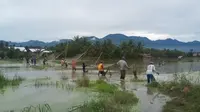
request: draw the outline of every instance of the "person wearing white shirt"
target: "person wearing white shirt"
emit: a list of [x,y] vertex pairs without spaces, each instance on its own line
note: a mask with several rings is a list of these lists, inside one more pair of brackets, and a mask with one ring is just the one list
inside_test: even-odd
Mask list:
[[147,66],[147,71],[146,72],[147,76],[147,80],[148,84],[152,82],[154,79],[153,73],[155,72],[159,75],[158,71],[157,73],[155,67],[153,64],[153,62],[149,62],[151,63]]

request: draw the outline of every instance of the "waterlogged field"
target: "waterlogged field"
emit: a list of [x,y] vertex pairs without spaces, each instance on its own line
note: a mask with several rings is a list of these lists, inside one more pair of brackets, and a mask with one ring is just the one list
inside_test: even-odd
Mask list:
[[[9,79],[13,79],[13,77],[18,76],[25,79],[17,85],[7,85],[0,89],[0,112],[11,112],[9,111],[18,112],[26,112],[25,109],[30,109],[35,110],[32,112],[41,112],[35,108],[43,108],[45,112],[49,109],[53,112],[62,112],[75,111],[88,112],[98,107],[105,110],[97,112],[110,112],[111,110],[116,112],[125,111],[124,109],[130,109],[127,111],[140,112],[162,112],[163,107],[170,98],[162,94],[158,94],[159,92],[151,88],[146,87],[146,78],[144,72],[139,75],[139,81],[133,80],[133,75],[131,70],[128,71],[125,82],[121,82],[119,78],[119,71],[115,69],[111,70],[112,77],[107,76],[106,84],[100,84],[94,81],[99,79],[97,72],[94,68],[90,67],[88,73],[84,74],[82,73],[81,66],[78,66],[79,69],[75,72],[71,72],[71,68],[61,68],[59,64],[54,64],[54,66],[44,66],[38,65],[38,67],[28,67],[24,64],[20,63],[0,63],[0,69],[5,77]],[[178,63],[178,67],[179,68],[175,70],[177,63],[171,64],[173,63],[166,64],[165,66],[157,67],[161,74],[155,78],[159,81],[169,81],[174,78],[173,71],[182,72],[182,68],[185,68],[183,72],[188,73],[189,72],[198,71],[198,67],[199,63],[184,62],[183,64]],[[123,93],[119,92],[108,85],[113,85],[121,91],[127,91]],[[194,72],[192,76],[196,77],[198,76],[198,72]],[[192,78],[197,84],[196,78]],[[130,99],[132,96],[132,100],[128,101],[127,99]],[[87,79],[86,79],[82,76],[87,76]],[[129,96],[127,98],[121,96]],[[111,107],[104,105],[112,105]],[[100,100],[99,97],[104,97]],[[189,68],[192,66],[192,69]],[[100,93],[104,93],[103,95]],[[110,64],[106,65],[109,66]]]

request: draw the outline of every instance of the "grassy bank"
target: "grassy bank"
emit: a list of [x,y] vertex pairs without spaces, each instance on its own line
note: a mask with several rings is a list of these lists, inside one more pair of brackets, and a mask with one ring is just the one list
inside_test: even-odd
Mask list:
[[117,86],[110,84],[102,80],[92,81],[89,80],[88,77],[84,77],[82,78],[77,80],[77,86],[80,87],[90,88],[97,93],[98,93],[97,97],[94,98],[90,101],[85,103],[81,106],[77,106],[77,108],[70,110],[70,112],[77,111],[77,110],[81,112],[137,112],[137,107],[138,99],[133,93],[126,91],[120,91]]
[[163,109],[163,112],[200,112],[200,96],[199,98],[200,92],[200,85],[195,85],[190,82],[191,81],[187,79],[186,80],[185,75],[181,75],[183,76],[177,78],[172,81],[168,82],[158,83],[155,82],[147,86],[157,88],[160,92],[171,97],[172,99],[171,101],[167,102]]

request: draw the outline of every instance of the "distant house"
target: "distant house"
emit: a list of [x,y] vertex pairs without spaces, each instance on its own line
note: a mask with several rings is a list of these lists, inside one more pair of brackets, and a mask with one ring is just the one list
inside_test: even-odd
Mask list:
[[194,52],[193,54],[193,58],[194,57],[200,56],[200,52]]
[[178,56],[178,59],[182,59],[184,57],[182,56]]
[[196,57],[198,54],[197,53],[193,53],[193,57]]

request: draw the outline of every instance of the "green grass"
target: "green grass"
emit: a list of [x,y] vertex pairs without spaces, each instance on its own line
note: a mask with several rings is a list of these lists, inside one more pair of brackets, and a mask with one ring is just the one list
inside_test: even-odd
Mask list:
[[147,87],[152,88],[156,88],[160,87],[160,84],[158,82],[154,81],[152,83],[148,84],[147,83]]
[[47,65],[37,65],[33,66],[35,65],[30,66],[34,69],[41,70],[47,69],[48,68],[53,66]]
[[79,111],[82,112],[129,112],[129,108],[126,108],[118,104],[117,104],[114,102],[108,100],[104,100],[102,99],[98,101],[96,101],[94,100],[86,104],[82,107],[81,107]]
[[45,65],[39,65],[41,66],[35,65],[37,66],[30,66],[33,68],[39,70],[43,70],[48,68],[49,67],[51,66]]
[[138,102],[138,98],[136,98],[136,96],[132,93],[130,93],[126,91],[116,91],[116,92],[109,95],[107,96],[106,94],[104,97],[100,96],[98,98],[100,99],[96,99],[86,103],[82,106],[78,108],[80,111],[81,112],[131,112],[132,107],[136,106],[136,105]]
[[86,87],[93,90],[97,92],[109,93],[113,93],[118,90],[117,86],[113,85],[114,84],[109,84],[103,80],[90,81],[88,77],[87,76],[83,76],[85,77],[79,78],[77,79],[76,83],[78,87]]
[[[32,106],[32,105],[24,108],[20,111],[22,112],[52,112],[51,107],[50,108],[49,104],[41,104],[43,105]],[[14,112],[14,111],[13,110],[13,112]]]
[[0,60],[0,64],[8,64],[21,63],[23,62],[23,60],[11,59],[8,59],[4,60]]
[[153,83],[149,85],[148,86],[148,87],[152,87],[156,88],[162,93],[171,97],[172,99],[172,100],[167,102],[165,106],[163,108],[163,112],[200,112],[200,96],[199,98],[200,92],[200,85],[194,85],[189,81],[183,73],[181,76],[175,77],[173,81],[167,82],[163,82],[159,84]]
[[70,112],[76,111],[78,110],[81,112],[131,112],[132,107],[138,103],[138,99],[135,95],[135,94],[127,92],[128,91],[119,91],[118,87],[112,84],[109,84],[103,80],[90,81],[87,76],[86,78],[82,77],[84,78],[78,80],[77,82],[80,88],[81,87],[87,87],[91,88],[96,92],[101,94],[96,95],[99,97],[93,99],[90,101],[81,106],[75,106],[75,108],[70,110]]
[[138,99],[135,95],[135,94],[129,92],[123,91],[116,91],[115,93],[114,91],[113,97],[113,101],[117,103],[118,104],[123,104],[127,105],[132,104],[136,104],[138,101]]
[[106,93],[113,93],[119,89],[114,85],[105,83],[99,83],[101,84],[96,84],[94,88],[95,88],[96,91]]
[[10,79],[6,78],[2,72],[0,72],[0,89],[4,88],[6,86],[17,86],[25,79],[19,76],[14,76],[13,79]]
[[187,86],[180,83],[169,82],[171,83],[167,83],[163,84],[162,89],[160,86],[160,91],[165,94],[170,96],[174,98],[166,104],[163,111],[166,112],[170,111],[171,112],[175,112],[179,111],[184,112],[200,112],[200,105],[199,107],[200,101],[200,97],[199,99],[200,91],[200,85],[188,85],[189,89],[189,92],[183,92],[185,86]]

